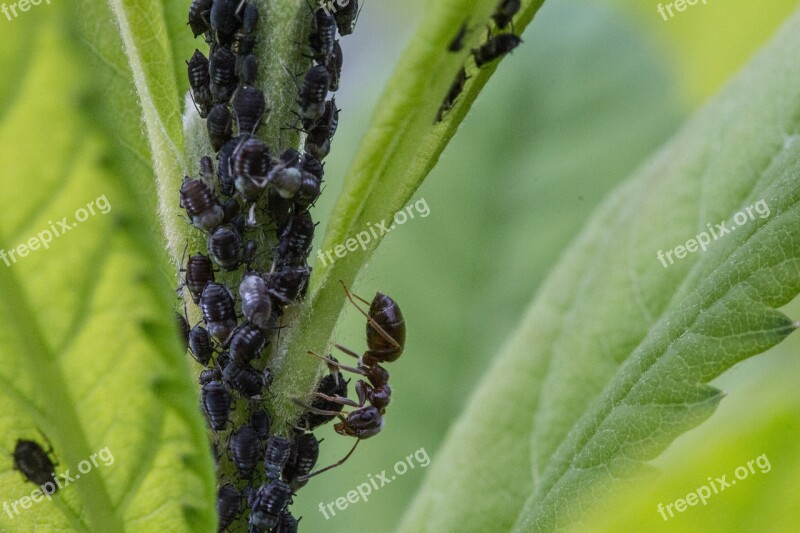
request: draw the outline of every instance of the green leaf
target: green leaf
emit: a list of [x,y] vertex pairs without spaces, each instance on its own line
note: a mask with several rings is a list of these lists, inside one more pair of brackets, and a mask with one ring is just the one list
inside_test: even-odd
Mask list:
[[[329,250],[367,229],[368,225],[390,220],[394,213],[403,208],[435,165],[469,109],[501,61],[495,61],[478,70],[470,52],[487,40],[485,28],[497,5],[496,0],[446,0],[429,6],[421,25],[389,81],[346,179],[327,227],[322,249]],[[284,336],[285,363],[277,374],[273,407],[277,418],[284,423],[292,423],[299,411],[292,399],[306,395],[317,381],[320,365],[306,354],[307,350],[323,351],[332,341],[332,333],[344,305],[344,296],[340,282],[351,286],[360,270],[384,237],[380,235],[370,241],[362,251],[351,253],[329,266],[316,260],[308,297],[296,330]],[[461,67],[466,68],[468,79],[456,103],[441,122],[434,122],[438,111]],[[529,0],[524,2],[515,22],[516,33],[522,33],[544,0]],[[448,46],[465,22],[469,27],[462,49],[456,53],[448,53]]]
[[[216,526],[213,510],[215,483],[204,423],[197,407],[198,398],[171,318],[169,267],[153,223],[157,218],[152,200],[152,173],[143,162],[147,156],[139,128],[140,117],[114,43],[115,29],[107,17],[94,19],[95,13],[81,12],[82,20],[59,6],[26,14],[36,19],[28,58],[16,72],[17,97],[0,122],[0,161],[10,173],[2,185],[3,210],[0,214],[0,248],[8,252],[61,224],[62,216],[71,229],[48,244],[0,266],[0,362],[0,422],[4,450],[12,451],[18,438],[52,443],[58,473],[69,471],[72,478],[93,458],[97,465],[47,500],[0,515],[0,529],[36,531],[210,530]],[[12,468],[8,455],[0,480],[0,499],[12,505],[37,487]],[[78,19],[93,29],[81,33],[81,42],[72,41],[66,32]],[[91,202],[96,213],[79,222]]]
[[[795,16],[749,67],[601,207],[544,284],[517,334],[500,354],[438,454],[439,459],[401,528],[405,531],[448,531],[512,527],[515,531],[548,530],[578,520],[585,505],[616,487],[614,480],[629,477],[645,462],[657,456],[671,440],[709,417],[723,395],[707,383],[738,362],[781,342],[797,325],[777,310],[800,292],[800,242],[793,238],[800,224],[798,174],[800,102],[797,36],[800,16]],[[656,254],[660,250],[669,250],[763,199],[770,216],[753,218],[701,250],[664,269]]]

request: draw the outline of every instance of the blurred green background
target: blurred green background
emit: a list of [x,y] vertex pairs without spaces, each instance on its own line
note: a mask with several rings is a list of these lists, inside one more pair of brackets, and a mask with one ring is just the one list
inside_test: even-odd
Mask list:
[[[314,480],[298,497],[293,510],[305,532],[391,531],[426,473],[417,468],[327,521],[318,510],[319,502],[330,503],[421,447],[434,459],[440,442],[493,355],[499,350],[560,253],[608,191],[628,175],[739,68],[797,5],[798,1],[772,0],[766,6],[743,0],[708,0],[665,22],[657,12],[655,1],[619,0],[604,3],[576,0],[548,0],[524,36],[526,43],[505,60],[416,198],[426,199],[431,216],[413,220],[391,233],[362,275],[355,290],[368,298],[376,289],[388,293],[401,304],[409,326],[405,355],[390,368],[394,395],[383,434],[362,444],[348,464]],[[796,335],[770,353],[742,364],[718,381],[730,395],[713,420],[679,439],[658,462],[666,474],[619,498],[620,514],[599,513],[590,530],[638,531],[664,527],[654,505],[681,497],[710,476],[723,474],[766,451],[774,471],[703,508],[694,508],[665,525],[676,530],[792,531],[792,520],[782,521],[776,505],[798,500],[792,477],[800,467],[794,457],[800,421],[800,402],[795,393],[800,372]],[[385,2],[366,1],[355,33],[342,41],[345,58],[344,75],[336,103],[342,108],[339,129],[326,165],[326,189],[315,211],[320,242],[326,219],[385,82],[426,10],[426,1]],[[18,85],[9,82],[14,72],[4,67],[33,52],[33,34],[57,15],[40,6],[13,25],[0,18],[0,67],[5,74],[0,89],[1,117],[11,110]],[[351,309],[339,329],[338,342],[358,350],[363,348],[364,319]],[[353,443],[328,427],[317,434],[325,439],[320,466],[339,459]],[[710,447],[709,435],[725,435],[726,447]],[[170,3],[184,12],[189,1]],[[800,316],[798,305],[788,315]]]

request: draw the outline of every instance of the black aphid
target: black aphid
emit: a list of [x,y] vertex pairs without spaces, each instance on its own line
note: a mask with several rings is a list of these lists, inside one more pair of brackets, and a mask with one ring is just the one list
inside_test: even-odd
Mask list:
[[251,512],[249,520],[250,531],[259,533],[264,532],[277,526],[281,514],[290,502],[292,493],[290,488],[287,483],[279,479],[275,479],[268,484],[261,485],[255,494],[251,503]]
[[223,381],[229,386],[236,390],[243,396],[249,398],[259,397],[262,393],[265,386],[264,376],[248,364],[243,364],[233,361],[223,370]]
[[283,306],[290,305],[299,301],[304,297],[308,286],[311,270],[308,266],[303,265],[293,268],[288,268],[262,275],[267,284],[267,289],[274,300]]
[[198,378],[198,382],[201,387],[213,381],[220,381],[222,378],[220,370],[216,368],[211,369],[205,369],[201,371]]
[[190,326],[186,317],[176,312],[175,316],[180,334],[181,338],[184,342],[185,349],[188,349],[189,345]]
[[207,329],[199,325],[195,325],[190,331],[189,342],[191,353],[195,359],[203,366],[207,366],[213,355],[213,344],[209,333]]
[[268,438],[271,426],[271,418],[268,411],[263,409],[252,410],[250,417],[250,425],[256,433],[257,437],[262,441]]
[[274,528],[272,533],[297,533],[298,529],[298,524],[299,520],[295,519],[287,508],[281,514],[278,521],[278,525]]
[[240,65],[240,79],[242,85],[255,85],[257,79],[259,66],[259,62],[256,56],[252,54],[250,54],[241,59]]
[[199,165],[199,169],[200,177],[207,183],[212,183],[215,175],[214,170],[213,160],[208,156],[203,156],[200,160]]
[[257,435],[253,429],[249,425],[244,425],[234,432],[231,436],[229,443],[229,449],[231,453],[231,458],[237,470],[239,476],[243,479],[250,479],[258,463],[260,456],[260,443]]
[[222,342],[226,341],[236,326],[236,315],[234,307],[233,298],[227,288],[215,283],[211,282],[206,285],[203,291],[200,303],[200,307],[209,332],[212,336]]
[[227,103],[235,90],[238,81],[236,73],[236,56],[231,50],[224,46],[215,46],[211,53],[209,61],[210,87],[215,103]]
[[269,328],[269,323],[272,311],[272,304],[269,292],[265,282],[261,277],[255,274],[249,274],[244,277],[239,288],[239,292],[241,299],[242,312],[248,321],[263,332]]
[[189,83],[191,88],[192,98],[196,106],[201,117],[206,118],[213,104],[210,86],[209,63],[208,59],[199,50],[195,50],[194,54],[189,61],[187,61]]
[[214,0],[193,0],[190,6],[189,11],[188,23],[193,33],[195,38],[198,36],[207,32],[211,29],[210,24],[210,13],[213,1]]
[[459,71],[437,113],[436,122],[442,121],[447,112],[451,110],[462,91],[468,78],[465,69],[462,67]]
[[325,100],[327,96],[330,79],[329,73],[324,65],[315,65],[306,73],[300,94],[300,113],[304,129],[309,130],[323,114],[325,111]]
[[27,480],[39,486],[43,492],[49,495],[55,493],[58,488],[55,477],[55,466],[47,451],[44,450],[40,444],[35,441],[29,440],[18,439],[13,453],[13,468],[20,471]]
[[261,353],[265,346],[266,342],[264,337],[258,328],[250,324],[245,324],[236,330],[231,338],[229,350],[233,358],[240,363],[247,363],[256,358],[260,357]]
[[488,41],[478,48],[472,51],[477,66],[482,67],[483,65],[493,61],[515,49],[522,41],[518,36],[512,33],[505,33],[491,37]]
[[[348,390],[347,382],[343,377],[339,370],[324,376],[317,387],[316,391],[325,395],[333,397],[335,396],[346,397]],[[303,414],[300,420],[300,425],[310,430],[314,429],[329,422],[335,418],[335,415],[327,414],[321,414],[309,411]],[[316,396],[310,406],[319,411],[340,412],[343,408],[342,404],[323,399]]]
[[343,54],[341,46],[337,39],[334,44],[332,51],[325,63],[326,68],[329,74],[329,90],[334,92],[339,90],[339,81],[341,77],[341,72],[343,64]]
[[217,511],[219,520],[218,527],[218,531],[223,531],[233,523],[240,513],[243,499],[241,494],[232,484],[228,483],[219,488],[217,498]]
[[330,151],[330,147],[332,139],[335,134],[338,127],[338,118],[339,110],[336,106],[334,98],[325,104],[325,111],[316,124],[308,133],[305,144],[305,151],[320,160],[324,159]]
[[219,104],[213,107],[207,118],[207,128],[209,139],[214,150],[219,151],[225,143],[231,139],[232,135],[232,117],[227,105]]
[[281,477],[281,474],[290,456],[292,444],[290,440],[281,436],[274,435],[268,438],[264,458],[265,476],[270,479],[277,479]]
[[521,0],[500,0],[492,16],[492,18],[500,29],[504,29],[509,24],[520,9],[521,5]]
[[238,9],[241,4],[240,0],[215,0],[212,7],[210,17],[210,24],[212,29],[215,33],[218,42],[223,43],[229,43],[241,25],[241,21]]
[[350,0],[348,2],[335,12],[335,18],[339,32],[343,36],[349,35],[353,32],[359,11],[357,0]]
[[225,196],[232,196],[235,192],[234,178],[231,167],[231,159],[236,149],[240,142],[238,139],[232,139],[224,144],[220,149],[217,156],[218,162],[218,170],[220,193]]
[[448,51],[453,52],[457,52],[463,49],[464,43],[464,39],[468,31],[468,26],[466,20],[459,29],[457,33],[449,44],[448,47]]
[[264,192],[264,186],[263,182],[268,174],[272,164],[272,160],[267,145],[258,138],[251,137],[240,142],[230,160],[236,189],[248,200],[253,201],[257,200]]
[[215,280],[215,274],[213,264],[210,258],[202,254],[196,254],[189,257],[185,268],[185,284],[189,291],[192,295],[195,303],[198,303],[206,284]]
[[201,392],[201,400],[211,428],[217,431],[223,430],[227,424],[231,410],[231,406],[232,398],[223,384],[218,381],[211,381],[203,386]]
[[245,86],[239,88],[234,96],[232,104],[237,122],[238,134],[254,134],[262,119],[266,109],[264,93],[260,90],[252,86]]
[[203,181],[186,177],[182,183],[180,191],[180,205],[186,210],[191,222],[194,226],[207,231],[211,231],[221,223],[224,214],[216,196],[210,187]]
[[313,54],[312,56],[319,64],[326,64],[332,52],[336,35],[336,21],[333,15],[324,7],[320,7],[314,13],[312,19],[312,27],[309,36],[309,44]]
[[233,48],[236,53],[243,56],[251,53],[255,46],[256,40],[256,36],[255,32],[259,17],[259,13],[257,7],[251,3],[245,3],[242,15],[242,23],[241,28],[237,32],[234,38]]
[[216,263],[225,270],[229,271],[234,270],[239,267],[242,251],[242,238],[239,232],[229,226],[220,226],[208,237],[208,251]]
[[294,493],[307,484],[307,480],[302,481],[298,479],[311,473],[315,466],[319,457],[320,448],[318,439],[311,433],[305,433],[301,432],[296,435],[291,459],[284,469],[283,476],[288,481]]
[[302,211],[293,213],[285,229],[281,232],[278,245],[276,248],[276,264],[283,266],[297,267],[305,263],[312,245],[315,225],[308,211]]

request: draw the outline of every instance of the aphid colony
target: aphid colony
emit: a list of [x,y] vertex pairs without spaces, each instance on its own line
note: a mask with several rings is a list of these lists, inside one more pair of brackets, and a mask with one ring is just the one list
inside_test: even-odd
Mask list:
[[[257,134],[269,115],[267,97],[259,87],[259,63],[255,54],[258,25],[270,23],[251,0],[193,0],[189,10],[189,25],[196,38],[202,35],[209,47],[208,56],[199,50],[186,62],[191,96],[199,115],[206,120],[207,135],[215,154],[206,154],[199,162],[199,176],[185,178],[178,194],[190,224],[207,236],[205,250],[192,251],[182,264],[182,287],[200,311],[202,322],[190,327],[186,318],[178,317],[191,355],[203,367],[199,379],[202,407],[211,429],[218,468],[217,507],[220,531],[246,524],[250,532],[297,531],[297,521],[287,509],[295,492],[306,484],[319,456],[319,442],[311,431],[338,416],[343,421],[335,426],[340,433],[366,438],[360,419],[372,417],[379,422],[389,399],[388,376],[377,364],[388,359],[365,354],[354,371],[369,379],[358,383],[359,407],[346,417],[339,414],[344,405],[357,405],[346,398],[347,384],[333,359],[328,360],[332,372],[320,381],[317,396],[290,436],[272,434],[272,417],[265,407],[271,381],[265,353],[270,337],[279,332],[284,309],[303,300],[311,271],[307,261],[316,227],[309,210],[321,193],[324,170],[322,161],[328,154],[339,122],[335,99],[327,96],[338,89],[344,57],[337,36],[352,33],[358,13],[356,0],[334,14],[321,7],[308,15],[308,37],[302,51],[311,64],[298,85],[297,125],[287,124],[284,129],[298,129],[304,136],[302,152],[290,147],[275,152]],[[380,331],[393,328],[377,308],[370,319]],[[267,229],[273,240],[263,244],[255,238]],[[384,349],[373,342],[370,351]]]
[[[522,43],[522,39],[513,32],[513,18],[519,11],[521,7],[521,0],[500,0],[491,16],[497,31],[504,31],[510,24],[512,33],[497,33],[493,35],[491,25],[487,28],[487,40],[480,46],[470,51],[476,67],[480,68],[498,59],[513,50]],[[453,108],[466,83],[468,77],[466,67],[462,66],[451,85],[448,92],[438,110],[434,123],[441,122],[446,114]],[[448,45],[448,51],[456,53],[463,49],[465,38],[469,29],[466,21]]]

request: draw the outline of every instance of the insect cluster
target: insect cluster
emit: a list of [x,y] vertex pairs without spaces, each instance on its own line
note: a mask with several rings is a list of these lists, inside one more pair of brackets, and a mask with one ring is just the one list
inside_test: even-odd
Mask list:
[[[191,328],[185,316],[179,316],[190,354],[200,365],[201,404],[212,433],[219,481],[217,504],[220,532],[246,522],[249,532],[297,531],[297,521],[287,509],[296,491],[305,485],[319,455],[319,442],[311,432],[325,418],[318,415],[287,437],[273,433],[272,417],[265,407],[271,381],[266,352],[271,336],[279,332],[284,311],[304,298],[311,271],[307,261],[316,227],[309,210],[321,193],[324,171],[322,160],[328,155],[338,123],[339,110],[329,93],[338,90],[344,56],[337,36],[352,33],[357,13],[356,1],[334,14],[321,7],[308,15],[308,41],[302,46],[310,65],[298,87],[297,124],[285,126],[303,133],[302,152],[290,146],[274,152],[257,134],[269,116],[268,97],[259,87],[259,63],[255,53],[258,26],[269,22],[253,2],[242,0],[194,0],[190,6],[188,23],[195,37],[203,36],[210,50],[207,56],[198,49],[187,62],[191,98],[206,127],[213,153],[201,158],[198,176],[185,178],[178,194],[190,224],[207,236],[205,250],[192,251],[182,266],[182,288],[199,309],[203,321]],[[324,393],[346,396],[346,385],[341,379],[331,389],[324,378],[319,386]]]
[[[493,34],[491,23],[487,29],[487,40],[480,46],[471,51],[476,67],[481,68],[510,52],[522,43],[522,39],[513,32],[513,18],[519,11],[521,7],[521,0],[500,0],[491,16],[495,29]],[[441,122],[447,113],[453,108],[469,77],[466,71],[466,67],[462,66],[451,85],[448,92],[438,110],[434,123]],[[457,33],[448,46],[448,52],[458,53],[463,49],[464,41],[469,30],[466,21],[459,29]],[[511,25],[511,33],[504,31]]]

